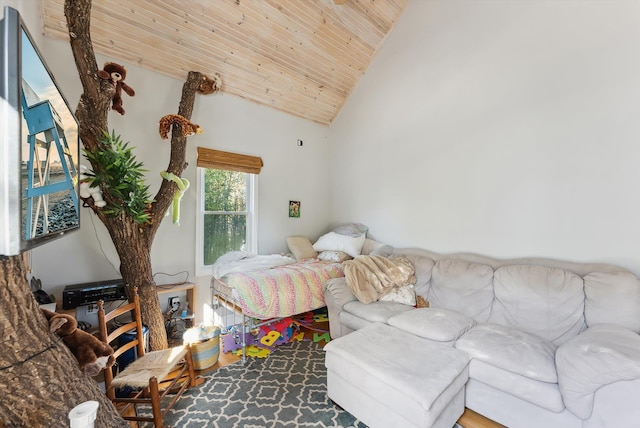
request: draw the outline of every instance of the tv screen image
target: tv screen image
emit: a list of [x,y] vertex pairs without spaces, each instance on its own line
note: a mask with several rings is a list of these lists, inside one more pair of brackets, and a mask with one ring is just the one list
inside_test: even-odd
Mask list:
[[79,202],[78,194],[80,141],[78,135],[78,122],[17,11],[6,6],[0,28],[1,33],[0,78],[0,115],[3,125],[0,134],[0,214],[0,255],[14,255],[59,237],[80,227]]

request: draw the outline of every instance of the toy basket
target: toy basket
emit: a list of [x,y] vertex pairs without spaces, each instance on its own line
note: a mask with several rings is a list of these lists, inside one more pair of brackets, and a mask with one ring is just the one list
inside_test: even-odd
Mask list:
[[206,369],[212,366],[218,361],[220,350],[220,328],[215,326],[203,326],[187,329],[183,337],[184,344],[189,343],[191,346],[193,362],[195,370],[201,370]]

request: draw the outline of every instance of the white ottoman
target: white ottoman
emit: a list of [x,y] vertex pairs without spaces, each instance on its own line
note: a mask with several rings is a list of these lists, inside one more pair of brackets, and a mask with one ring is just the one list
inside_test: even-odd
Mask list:
[[334,402],[372,428],[407,427],[438,428],[452,428],[464,410],[464,386],[468,378],[468,366],[469,358],[465,352],[414,335],[386,324],[376,323],[334,340],[325,345],[328,395]]

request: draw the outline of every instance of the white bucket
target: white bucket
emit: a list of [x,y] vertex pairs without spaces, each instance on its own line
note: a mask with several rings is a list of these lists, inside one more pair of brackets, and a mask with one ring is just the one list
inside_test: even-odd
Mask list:
[[80,404],[75,407],[69,412],[70,426],[72,428],[94,428],[94,422],[96,418],[99,405],[98,401],[87,401]]

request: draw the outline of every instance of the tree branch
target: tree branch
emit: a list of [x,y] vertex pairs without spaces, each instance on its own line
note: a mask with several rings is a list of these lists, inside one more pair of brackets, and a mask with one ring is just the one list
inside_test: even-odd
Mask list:
[[98,70],[90,34],[91,0],[66,0],[64,10],[67,21],[71,47],[82,85],[84,90],[75,113],[80,123],[79,134],[84,146],[88,150],[93,150],[100,145],[99,140],[103,130],[108,130],[108,123],[107,118],[112,97],[115,93],[115,87],[108,82],[99,78],[97,74]]
[[[90,207],[106,227],[120,259],[120,272],[128,290],[138,287],[143,322],[150,328],[149,341],[152,350],[165,349],[167,345],[166,331],[154,281],[150,256],[153,238],[173,200],[177,185],[174,181],[163,180],[149,210],[152,222],[140,224],[140,205],[135,206],[135,211],[117,208],[130,201],[125,201],[109,186],[103,189],[103,197],[109,207],[114,207],[113,212],[107,213],[90,202]],[[79,133],[85,150],[90,153],[89,158],[95,174],[105,178],[108,166],[99,160],[105,159],[103,149],[113,149],[113,142],[103,142],[103,132],[109,132],[107,120],[115,88],[112,84],[100,78],[90,35],[91,0],[65,0],[65,15],[67,19],[71,47],[83,89],[76,112],[80,125]],[[219,90],[219,76],[212,80],[197,72],[190,72],[183,87],[178,113],[189,121],[193,111],[196,93],[200,90],[206,94]],[[181,135],[181,127],[173,125],[170,155],[167,171],[179,177],[187,166],[185,161],[187,138]],[[202,85],[208,87],[204,91]]]
[[[177,185],[174,181],[162,180],[161,186],[156,195],[151,211],[154,223],[148,231],[148,238],[152,240],[166,211],[172,203],[174,193],[177,189]],[[170,160],[166,171],[180,176],[188,165],[185,160],[186,154],[187,137],[181,135],[179,126],[173,125],[172,131]],[[191,70],[183,86],[181,100],[179,105],[178,114],[189,120],[191,119],[197,91],[203,79],[203,74]]]

